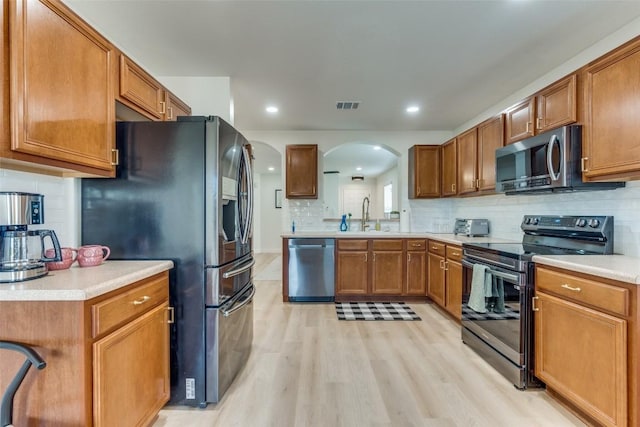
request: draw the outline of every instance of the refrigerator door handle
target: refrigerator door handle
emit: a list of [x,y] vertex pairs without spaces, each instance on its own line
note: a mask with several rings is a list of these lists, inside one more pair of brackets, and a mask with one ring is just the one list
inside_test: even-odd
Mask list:
[[252,258],[249,262],[243,264],[238,268],[231,270],[227,271],[222,275],[223,279],[226,279],[239,275],[244,272],[252,268],[255,264],[255,259]]
[[[246,178],[246,197],[247,195],[246,205],[242,213],[243,217],[242,219],[243,223],[241,226],[241,240],[243,244],[247,244],[250,236],[253,212],[253,181],[250,156],[247,148],[243,145],[242,150],[242,166],[239,171],[243,171]],[[242,185],[242,177],[240,177],[237,184]]]
[[235,305],[235,304],[237,300],[232,301],[231,306],[232,308],[228,310],[224,310],[222,313],[224,317],[228,317],[243,307],[251,302],[255,294],[256,290],[255,285],[252,285],[251,288],[250,295],[241,303],[237,305]]

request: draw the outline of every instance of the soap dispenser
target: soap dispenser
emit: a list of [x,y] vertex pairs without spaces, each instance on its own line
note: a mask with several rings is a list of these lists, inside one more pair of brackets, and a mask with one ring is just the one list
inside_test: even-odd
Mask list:
[[347,225],[346,218],[346,214],[344,215],[342,215],[342,217],[340,225],[340,231],[345,232],[347,231]]

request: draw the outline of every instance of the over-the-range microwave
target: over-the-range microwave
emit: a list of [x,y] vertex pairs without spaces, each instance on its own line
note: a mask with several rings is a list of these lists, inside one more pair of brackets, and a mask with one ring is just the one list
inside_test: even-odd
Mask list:
[[546,132],[503,147],[496,150],[496,191],[505,193],[509,195],[527,193],[541,193],[586,190],[603,190],[624,187],[625,182],[612,182],[594,183],[582,181],[581,163],[582,125],[570,125]]

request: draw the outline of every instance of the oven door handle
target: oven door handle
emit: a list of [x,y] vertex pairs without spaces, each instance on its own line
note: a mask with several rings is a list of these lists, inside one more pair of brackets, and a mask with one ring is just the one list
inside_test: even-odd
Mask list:
[[[487,272],[494,276],[512,281],[513,282],[518,283],[518,276],[516,275],[501,272],[487,268]],[[470,268],[474,268],[473,267],[474,264],[468,261],[464,260],[462,262],[463,266]]]

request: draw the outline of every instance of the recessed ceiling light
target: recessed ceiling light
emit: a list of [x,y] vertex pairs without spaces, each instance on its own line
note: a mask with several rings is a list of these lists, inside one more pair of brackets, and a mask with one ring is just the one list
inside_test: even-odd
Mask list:
[[278,107],[271,105],[266,107],[266,112],[271,113],[269,114],[274,114],[278,112],[279,111]]
[[362,169],[362,167],[356,167],[357,172],[358,171],[361,171]]
[[374,146],[373,149],[376,150],[381,150],[381,147],[379,146]]
[[268,170],[270,171],[274,171],[275,169],[275,168],[270,166],[269,168],[268,166]]
[[406,111],[407,113],[414,114],[418,112],[419,112],[420,108],[417,106],[413,105],[408,107],[407,106]]

